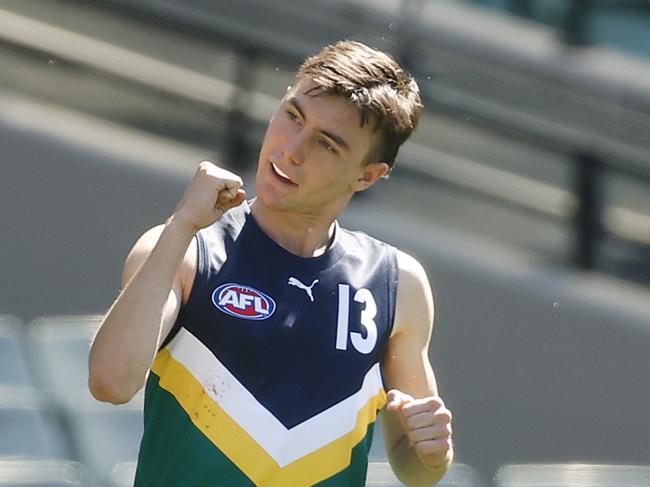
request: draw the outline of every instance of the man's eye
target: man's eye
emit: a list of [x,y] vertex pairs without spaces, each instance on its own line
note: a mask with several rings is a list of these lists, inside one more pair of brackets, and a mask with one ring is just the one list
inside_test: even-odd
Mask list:
[[294,112],[288,111],[286,112],[289,119],[294,122],[298,122],[299,120],[298,116],[293,113]]
[[336,148],[326,140],[321,140],[320,143],[325,149],[333,153],[337,153]]

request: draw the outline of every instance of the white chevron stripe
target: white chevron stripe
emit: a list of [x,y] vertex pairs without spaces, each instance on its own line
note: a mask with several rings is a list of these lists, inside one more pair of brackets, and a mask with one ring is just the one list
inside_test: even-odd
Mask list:
[[175,337],[166,347],[174,359],[186,367],[205,389],[206,393],[282,467],[328,444],[353,430],[356,424],[356,415],[369,399],[379,393],[383,386],[378,362],[367,372],[361,387],[356,393],[315,416],[292,428],[288,429],[247,390],[212,353],[205,345],[185,329],[181,328]]

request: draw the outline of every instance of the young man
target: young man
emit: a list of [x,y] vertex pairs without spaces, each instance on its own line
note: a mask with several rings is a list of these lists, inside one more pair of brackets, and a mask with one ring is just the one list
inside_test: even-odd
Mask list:
[[256,179],[256,197],[247,203],[241,178],[209,162],[202,162],[168,222],[145,233],[134,246],[124,265],[123,290],[107,314],[93,342],[90,357],[90,389],[97,400],[125,403],[145,384],[145,426],[136,475],[136,486],[364,486],[373,424],[381,408],[388,459],[399,478],[407,485],[431,485],[441,479],[452,459],[451,414],[439,396],[428,355],[433,319],[432,293],[422,266],[409,255],[366,235],[341,229],[335,220],[356,192],[364,191],[390,172],[399,147],[415,129],[422,108],[417,84],[387,55],[356,42],[339,42],[305,61],[269,125],[261,148]]

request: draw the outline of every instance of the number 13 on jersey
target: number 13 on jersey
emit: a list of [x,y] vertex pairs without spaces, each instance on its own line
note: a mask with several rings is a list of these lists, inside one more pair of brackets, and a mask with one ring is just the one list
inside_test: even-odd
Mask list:
[[337,325],[336,348],[339,350],[347,350],[348,346],[348,335],[354,348],[360,353],[367,354],[373,350],[377,341],[377,327],[374,320],[377,313],[377,308],[376,303],[372,294],[368,289],[363,288],[356,291],[353,298],[355,302],[365,305],[361,313],[360,322],[361,326],[365,331],[365,335],[358,332],[349,332],[350,286],[346,284],[338,284],[338,312]]

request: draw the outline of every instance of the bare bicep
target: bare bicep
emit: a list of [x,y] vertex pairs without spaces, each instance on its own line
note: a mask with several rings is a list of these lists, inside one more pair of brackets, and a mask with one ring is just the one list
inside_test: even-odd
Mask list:
[[[193,239],[189,246],[176,274],[168,296],[162,311],[161,322],[161,334],[159,343],[163,343],[165,339],[173,328],[182,307],[187,300],[194,280],[197,259],[196,255],[197,249],[196,239]],[[163,224],[146,231],[136,242],[126,258],[122,274],[122,288],[126,287],[131,279],[135,276],[142,264],[146,261],[157,242],[164,228]]]
[[424,269],[414,258],[400,251],[398,257],[399,275],[395,319],[392,333],[383,360],[384,377],[389,388],[395,388],[416,397],[423,397],[436,392],[435,377],[429,359],[429,350],[433,324],[434,310],[432,292]]
[[160,343],[164,343],[169,334],[173,330],[181,310],[186,304],[189,298],[194,282],[196,273],[198,257],[198,245],[195,237],[189,245],[182,263],[175,278],[174,283],[165,306],[161,331],[161,338]]
[[164,228],[162,224],[150,229],[140,236],[131,249],[125,260],[122,272],[122,288],[126,287],[129,282],[135,275],[139,269],[149,256],[157,242]]

